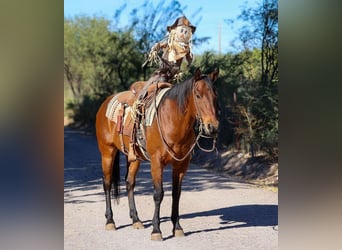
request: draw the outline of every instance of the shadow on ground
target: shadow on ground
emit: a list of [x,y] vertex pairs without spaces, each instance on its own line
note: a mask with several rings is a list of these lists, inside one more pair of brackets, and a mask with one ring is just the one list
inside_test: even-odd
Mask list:
[[[259,205],[244,205],[229,207],[221,208],[213,210],[193,213],[182,215],[181,218],[186,218],[218,216],[222,220],[221,223],[223,225],[228,225],[221,229],[240,227],[261,226],[274,226],[278,225],[278,205]],[[240,225],[230,225],[235,223],[237,222],[244,223]],[[210,231],[213,229],[203,230],[206,231]],[[190,234],[195,232],[189,232]]]
[[[102,179],[101,160],[95,136],[86,134],[80,130],[76,130],[71,128],[65,127],[64,132],[64,184],[65,202],[76,203],[82,203],[87,202],[87,195],[75,197],[69,199],[68,192],[73,191],[99,190],[98,194],[103,195],[102,190],[98,188],[102,186]],[[227,182],[227,178],[214,174],[202,167],[191,165],[183,181],[182,190],[187,192],[204,190],[210,188],[222,188],[226,189],[233,188]],[[152,181],[150,173],[150,166],[149,162],[142,162],[137,176],[137,180],[135,190],[135,195],[148,194],[152,195],[153,191]],[[171,190],[171,183],[172,170],[170,166],[166,166],[163,174],[164,184],[164,190],[167,191]],[[126,172],[125,156],[121,153],[121,175],[121,185],[120,190],[122,195],[126,195],[124,179]]]
[[[209,223],[208,228],[194,231],[185,232],[186,237],[188,235],[199,233],[217,231],[231,229],[235,228],[254,227],[266,227],[271,226],[275,230],[279,230],[277,229],[278,223],[278,205],[254,205],[244,205],[228,207],[220,208],[212,210],[192,213],[180,215],[180,219],[189,219],[201,217],[219,217],[221,221],[219,222],[221,226],[211,228]],[[152,226],[151,220],[142,221],[146,229]],[[165,222],[170,221],[170,217],[161,217],[161,223]],[[119,226],[118,229],[127,227],[131,227],[131,224]],[[174,236],[170,236],[164,240],[171,238]],[[216,223],[213,224],[217,225]]]

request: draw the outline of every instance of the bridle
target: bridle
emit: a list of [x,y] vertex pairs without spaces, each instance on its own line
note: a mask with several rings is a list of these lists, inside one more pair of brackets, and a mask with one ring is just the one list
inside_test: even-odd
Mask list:
[[[163,132],[160,125],[160,119],[157,105],[156,104],[156,98],[154,98],[154,103],[156,111],[157,124],[160,135],[163,143],[167,151],[175,161],[182,161],[188,157],[196,145],[200,148],[199,149],[205,152],[211,152],[215,150],[216,148],[216,136],[212,137],[204,135],[203,133],[203,129],[204,125],[203,122],[202,115],[199,108],[198,109],[198,104],[196,100],[196,96],[195,92],[199,81],[196,81],[195,84],[192,89],[193,100],[194,100],[196,111],[196,120],[200,122],[199,128],[199,132],[187,153],[181,158],[177,158],[176,154],[168,144],[165,139]],[[201,137],[204,138],[213,138],[213,144],[211,149],[206,149],[201,146],[200,147],[199,140]],[[156,88],[155,93],[155,95],[157,90]]]

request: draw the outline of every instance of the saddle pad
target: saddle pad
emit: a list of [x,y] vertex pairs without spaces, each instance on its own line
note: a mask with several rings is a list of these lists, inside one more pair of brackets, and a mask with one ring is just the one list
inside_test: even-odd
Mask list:
[[117,118],[120,108],[121,110],[121,105],[122,105],[118,100],[119,95],[115,95],[110,101],[107,106],[106,113],[107,114],[105,114],[108,119],[115,122],[115,123],[117,122]]
[[133,120],[131,116],[131,107],[127,105],[124,111],[123,126],[123,135],[130,136],[132,136],[131,135],[133,128],[133,124],[134,124]]
[[151,126],[153,121],[154,116],[156,112],[156,108],[157,107],[158,107],[161,100],[164,95],[170,88],[162,88],[158,94],[157,93],[156,100],[156,107],[155,108],[155,104],[154,99],[151,104],[145,111],[145,126]]

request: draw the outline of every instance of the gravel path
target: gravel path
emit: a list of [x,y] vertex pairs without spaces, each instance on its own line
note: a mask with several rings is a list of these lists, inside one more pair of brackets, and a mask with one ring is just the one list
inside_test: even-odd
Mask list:
[[278,249],[278,193],[242,183],[232,182],[221,176],[192,164],[184,179],[180,204],[180,221],[185,233],[185,237],[179,238],[172,237],[172,224],[170,220],[171,208],[171,168],[167,167],[164,173],[164,187],[165,193],[161,208],[161,225],[164,241],[156,242],[150,240],[151,224],[154,208],[152,193],[152,185],[148,163],[143,163],[138,174],[135,196],[139,217],[143,222],[145,229],[136,230],[131,227],[131,221],[129,214],[127,197],[124,186],[125,167],[122,167],[121,197],[119,205],[113,205],[114,220],[118,229],[114,231],[105,231],[105,204],[102,186],[100,159],[95,137],[87,135],[80,131],[66,128],[64,138],[65,161],[64,180],[64,249],[68,250],[85,249],[93,250],[102,249],[106,250],[133,249],[235,249]]

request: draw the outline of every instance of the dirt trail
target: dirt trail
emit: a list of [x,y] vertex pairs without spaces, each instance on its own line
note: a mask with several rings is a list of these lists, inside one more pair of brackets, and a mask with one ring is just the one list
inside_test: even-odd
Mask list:
[[[150,240],[151,226],[151,219],[153,215],[154,206],[152,194],[152,185],[148,163],[143,163],[137,177],[136,192],[136,202],[139,216],[145,226],[143,230],[134,230],[131,226],[131,222],[128,212],[128,203],[123,181],[121,187],[121,197],[119,205],[113,205],[114,220],[118,229],[114,231],[105,231],[104,227],[105,219],[105,205],[101,177],[100,155],[98,151],[95,137],[87,135],[80,131],[66,128],[64,137],[65,141],[64,200],[64,249],[83,249],[103,249],[107,250],[130,249],[260,249],[278,249],[278,193],[258,188],[252,185],[230,181],[226,178],[206,169],[191,165],[183,183],[182,194],[180,204],[180,221],[185,233],[185,237],[179,238],[172,237],[172,224],[170,220],[171,208],[171,172],[168,166],[164,173],[164,186],[165,194],[161,209],[161,225],[164,241],[160,242],[154,242]],[[125,168],[122,167],[121,176],[124,181]]]

